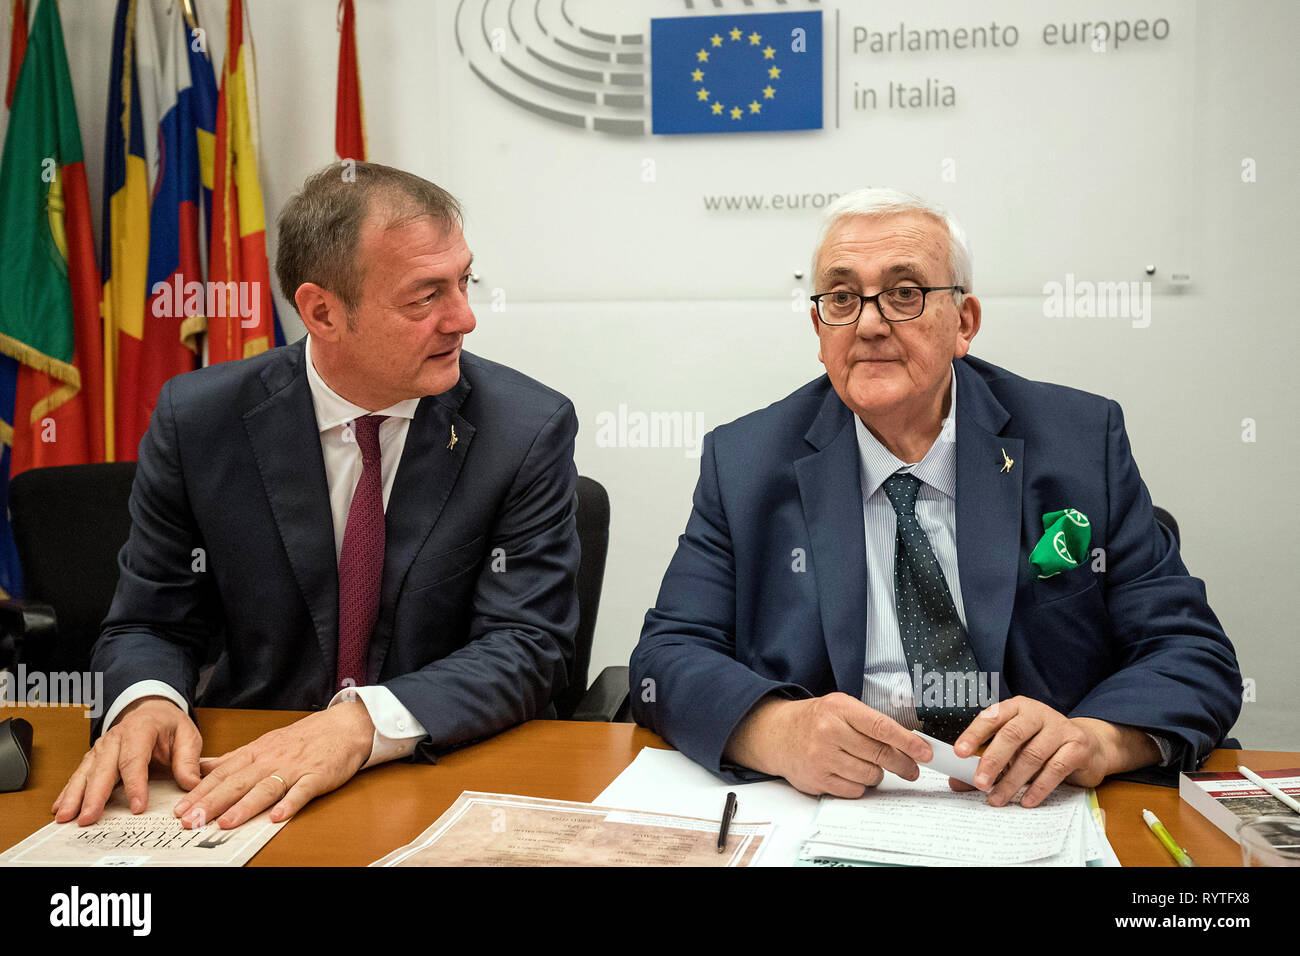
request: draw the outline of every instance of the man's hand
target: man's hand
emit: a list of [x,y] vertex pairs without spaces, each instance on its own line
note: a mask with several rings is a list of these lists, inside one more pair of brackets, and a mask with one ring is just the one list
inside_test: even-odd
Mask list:
[[146,809],[148,801],[148,775],[151,762],[169,767],[178,784],[187,790],[200,783],[199,757],[202,745],[201,735],[189,716],[168,699],[154,696],[142,698],[127,706],[113,725],[97,739],[52,805],[55,821],[61,823],[77,818],[79,825],[86,826],[97,821],[118,781],[122,780],[132,813],[139,813]]
[[770,697],[759,702],[736,730],[725,752],[732,761],[762,772],[782,776],[801,791],[814,795],[827,794],[856,799],[881,782],[885,769],[911,781],[919,776],[918,764],[934,757],[930,745],[884,714],[841,692],[800,702]]
[[[989,792],[988,804],[999,807],[1010,801],[1022,786],[1033,781],[1020,801],[1025,808],[1040,804],[1062,781],[1085,787],[1097,786],[1106,775],[1158,762],[1160,749],[1140,730],[1091,718],[1068,718],[1042,702],[1022,696],[993,704],[978,715],[953,746],[959,758],[972,755],[980,745],[992,738],[979,761],[975,779],[976,789]],[[955,790],[971,789],[958,781],[949,781]]]
[[269,818],[276,823],[288,819],[312,799],[335,789],[351,778],[370,756],[375,729],[363,702],[349,700],[265,734],[249,744],[218,757],[203,759],[204,779],[173,808],[187,828],[200,827],[215,817],[223,830],[236,827],[274,804]]

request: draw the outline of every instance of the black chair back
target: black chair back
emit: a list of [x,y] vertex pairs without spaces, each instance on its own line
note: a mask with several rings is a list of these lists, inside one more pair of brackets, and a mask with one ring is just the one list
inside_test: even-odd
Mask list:
[[48,604],[56,610],[58,634],[52,646],[25,646],[24,659],[29,669],[47,671],[88,671],[90,655],[118,582],[117,556],[128,537],[131,522],[127,506],[136,469],[135,461],[41,468],[25,471],[12,480],[9,491],[9,505],[15,541],[24,578],[24,600]]
[[[51,605],[57,613],[57,637],[51,646],[25,646],[23,659],[31,671],[88,671],[91,651],[112,601],[118,579],[117,557],[130,532],[128,503],[136,467],[134,461],[34,469],[18,475],[10,485],[10,508],[15,539],[24,575],[25,600]],[[580,618],[568,689],[554,702],[559,718],[570,718],[587,689],[592,644],[607,558],[610,512],[608,493],[599,482],[579,476],[577,522],[582,554],[577,580]]]
[[579,475],[577,491],[578,501],[577,522],[581,548],[581,556],[577,582],[580,615],[574,660],[569,673],[569,685],[564,693],[554,701],[559,719],[570,719],[587,689],[591,652],[608,550],[610,507],[608,493],[598,481]]
[[1181,547],[1180,531],[1178,524],[1170,512],[1165,509],[1158,506],[1153,506],[1154,513],[1157,521],[1168,529],[1172,534],[1175,539],[1176,544]]

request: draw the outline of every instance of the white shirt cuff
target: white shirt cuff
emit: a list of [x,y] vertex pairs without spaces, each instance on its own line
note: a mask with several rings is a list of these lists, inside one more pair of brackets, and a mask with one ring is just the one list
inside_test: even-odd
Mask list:
[[360,700],[366,708],[375,728],[371,754],[361,769],[408,756],[413,753],[419,740],[427,734],[421,723],[406,709],[389,689],[380,685],[369,685],[341,689],[329,702],[328,707],[343,701]]
[[1147,732],[1147,736],[1156,744],[1160,753],[1161,760],[1157,766],[1166,767],[1170,765],[1174,756],[1172,743],[1166,738]]
[[106,713],[101,728],[101,733],[111,728],[116,719],[127,706],[144,697],[155,696],[162,697],[172,702],[184,712],[189,715],[189,706],[183,695],[171,686],[162,681],[150,679],[136,682],[120,693]]

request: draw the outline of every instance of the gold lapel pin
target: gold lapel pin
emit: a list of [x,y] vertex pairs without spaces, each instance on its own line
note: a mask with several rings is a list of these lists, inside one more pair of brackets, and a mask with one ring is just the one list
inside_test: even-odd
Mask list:
[[458,440],[453,424],[451,427],[451,436],[449,441],[445,447],[450,450],[453,449]]
[[1001,449],[1004,463],[999,473],[1008,473],[1011,469],[1015,461],[1006,455],[1005,449]]

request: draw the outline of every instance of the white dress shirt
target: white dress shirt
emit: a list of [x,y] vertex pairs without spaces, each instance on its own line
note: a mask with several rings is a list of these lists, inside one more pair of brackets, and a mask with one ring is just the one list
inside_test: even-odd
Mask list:
[[967,626],[960,586],[955,538],[956,516],[956,431],[946,423],[956,421],[956,374],[951,375],[949,414],[939,436],[919,463],[909,464],[897,458],[854,416],[859,451],[867,562],[867,629],[862,701],[910,729],[921,730],[913,696],[913,675],[909,673],[895,610],[894,576],[897,515],[882,486],[894,473],[910,473],[920,481],[915,507],[916,516],[936,556],[963,628]]
[[[897,515],[883,488],[883,482],[895,473],[912,473],[920,482],[914,512],[934,551],[963,628],[968,631],[960,585],[956,541],[956,369],[951,375],[949,411],[939,435],[920,462],[911,465],[895,457],[855,416],[863,500],[868,584],[868,606],[863,701],[911,730],[922,729],[915,708],[913,674],[909,673],[897,621],[894,585]],[[1173,744],[1165,737],[1147,733],[1160,751],[1160,766],[1168,766],[1174,758]],[[991,683],[976,685],[999,697],[1000,686]]]
[[[351,499],[362,473],[361,451],[349,426],[358,417],[370,414],[388,416],[379,429],[383,505],[386,510],[412,417],[420,400],[412,398],[373,413],[340,397],[321,379],[311,359],[311,341],[308,335],[305,350],[307,376],[319,432],[329,494],[337,562],[342,546]],[[411,754],[426,730],[388,688],[374,685],[342,689],[330,700],[329,707],[341,701],[361,699],[375,727],[372,750],[363,768]],[[104,727],[109,729],[124,708],[144,696],[162,696],[188,711],[184,695],[163,681],[147,680],[132,684],[121,693],[105,715]]]

